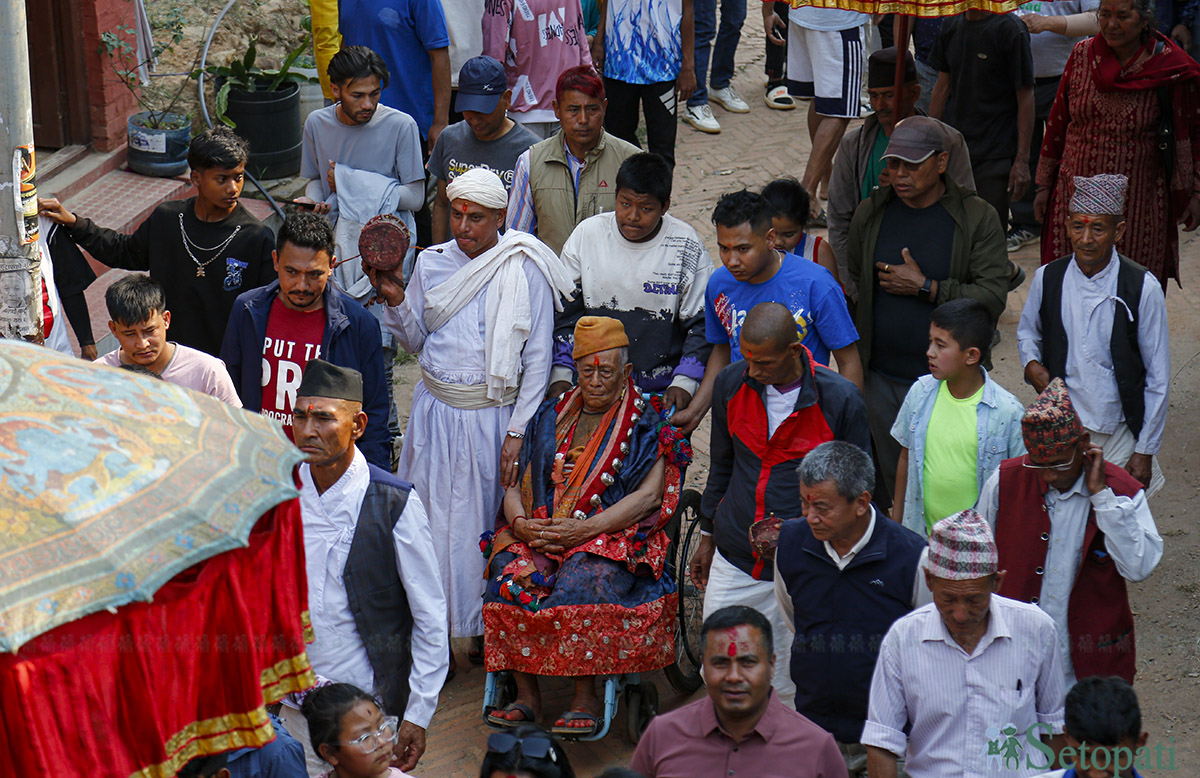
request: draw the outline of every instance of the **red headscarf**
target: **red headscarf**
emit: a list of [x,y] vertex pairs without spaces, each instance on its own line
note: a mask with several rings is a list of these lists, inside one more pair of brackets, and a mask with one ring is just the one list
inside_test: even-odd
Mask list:
[[[1125,71],[1115,53],[1100,34],[1096,35],[1093,42],[1092,70],[1094,82],[1101,93],[1119,90],[1141,90],[1182,83],[1190,79],[1200,80],[1200,65],[1186,53],[1171,39],[1153,30],[1142,48],[1151,52],[1158,42],[1163,44],[1160,50]],[[1130,62],[1136,62],[1141,55],[1140,51]]]
[[[1193,111],[1189,94],[1195,92],[1186,88],[1189,81],[1200,82],[1200,64],[1193,60],[1172,40],[1153,30],[1127,70],[1122,66],[1115,53],[1099,33],[1092,40],[1092,76],[1098,90],[1102,92],[1121,90],[1145,90],[1168,87],[1172,93],[1176,167],[1171,181],[1167,182],[1170,217],[1170,234],[1175,235],[1175,223],[1185,210],[1192,195],[1195,158],[1194,143],[1200,139],[1192,139],[1190,123]],[[1144,51],[1150,51],[1150,56],[1138,61]]]

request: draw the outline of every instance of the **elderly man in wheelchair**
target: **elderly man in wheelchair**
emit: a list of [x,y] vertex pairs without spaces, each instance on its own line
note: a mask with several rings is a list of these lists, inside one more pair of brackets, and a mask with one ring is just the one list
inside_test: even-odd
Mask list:
[[574,738],[588,737],[601,727],[602,705],[595,688],[595,676],[645,672],[670,665],[675,659],[674,626],[678,605],[675,581],[663,573],[670,539],[664,531],[679,503],[682,471],[692,459],[689,443],[665,421],[659,399],[644,400],[633,383],[627,355],[628,340],[621,322],[607,317],[581,317],[575,329],[573,353],[579,384],[561,397],[545,401],[527,427],[520,458],[519,484],[506,490],[503,506],[505,524],[482,538],[481,547],[488,560],[484,608],[486,670],[511,671],[516,687],[515,701],[486,715],[493,726],[513,726],[538,719],[542,713],[538,676],[571,676],[576,680],[570,708],[554,721],[553,733]]

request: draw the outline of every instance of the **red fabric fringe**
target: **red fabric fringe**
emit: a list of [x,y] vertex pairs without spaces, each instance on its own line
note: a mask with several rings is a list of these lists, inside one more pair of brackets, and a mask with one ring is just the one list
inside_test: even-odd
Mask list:
[[287,693],[308,688],[316,682],[304,650],[307,629],[305,564],[298,499],[276,506],[259,520],[245,548],[217,555],[179,574],[155,593],[154,602],[130,604],[115,611],[96,613],[41,635],[13,654],[0,654],[0,775],[94,778],[98,776],[159,778],[173,775],[193,757],[268,743],[274,736],[264,708]]

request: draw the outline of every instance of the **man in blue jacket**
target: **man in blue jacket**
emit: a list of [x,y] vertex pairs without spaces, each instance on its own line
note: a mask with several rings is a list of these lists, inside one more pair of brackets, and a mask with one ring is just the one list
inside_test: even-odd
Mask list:
[[271,254],[279,280],[241,294],[235,302],[220,353],[246,410],[257,411],[278,421],[291,440],[293,406],[306,364],[317,357],[339,366],[356,369],[363,375],[364,410],[368,418],[366,431],[358,446],[370,463],[391,470],[391,447],[387,428],[388,412],[384,362],[378,322],[363,306],[329,282],[335,252],[333,228],[323,215],[299,213],[288,216],[277,237],[277,250]]
[[782,523],[775,553],[775,593],[781,616],[795,632],[790,655],[790,675],[796,686],[795,710],[834,735],[851,777],[866,775],[867,752],[859,741],[867,715],[869,690],[879,647],[893,621],[931,600],[920,563],[926,547],[924,537],[888,518],[871,503],[875,472],[871,456],[855,445],[837,440],[820,444],[806,455],[798,469],[804,518]]

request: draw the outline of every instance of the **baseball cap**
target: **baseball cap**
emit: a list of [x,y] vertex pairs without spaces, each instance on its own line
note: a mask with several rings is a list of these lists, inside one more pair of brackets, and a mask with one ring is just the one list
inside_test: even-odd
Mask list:
[[933,118],[922,116],[911,116],[897,123],[893,130],[883,157],[885,159],[892,157],[911,163],[921,163],[934,154],[945,151],[946,139],[941,122]]
[[496,109],[501,97],[507,88],[507,81],[503,65],[496,59],[486,56],[478,56],[466,61],[460,70],[455,108],[458,112],[469,111],[484,113],[490,113]]

